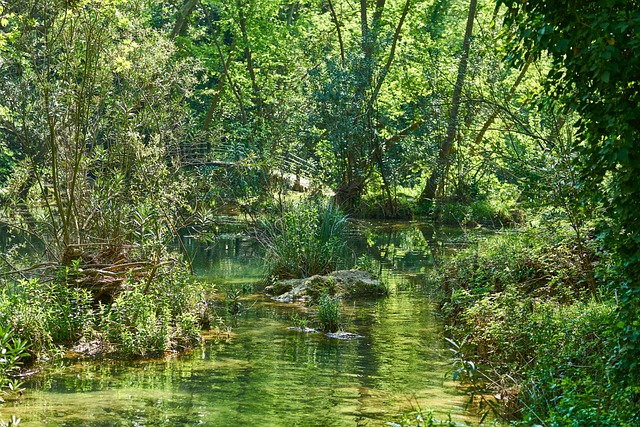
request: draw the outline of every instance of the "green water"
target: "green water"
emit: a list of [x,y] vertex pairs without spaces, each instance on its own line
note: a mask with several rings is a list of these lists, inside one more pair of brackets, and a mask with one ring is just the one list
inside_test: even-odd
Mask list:
[[[368,225],[349,242],[355,256],[367,251],[393,290],[388,298],[347,303],[343,307],[345,329],[362,337],[349,340],[333,339],[319,333],[303,333],[292,330],[294,316],[312,315],[299,307],[277,303],[260,296],[247,297],[242,302],[245,309],[240,316],[226,319],[233,329],[228,343],[211,340],[189,354],[172,355],[161,360],[129,361],[67,359],[53,364],[27,380],[24,396],[18,402],[9,402],[0,407],[0,417],[6,420],[13,415],[22,418],[22,426],[381,426],[390,421],[398,421],[398,415],[418,405],[422,408],[433,408],[442,419],[450,412],[454,420],[464,423],[473,418],[462,409],[465,398],[449,381],[449,352],[445,347],[441,326],[421,279],[435,259],[453,248],[460,235],[436,233],[414,224]],[[224,286],[250,284],[262,275],[261,250],[250,238],[240,235],[228,235],[209,246],[187,241],[197,274]]]

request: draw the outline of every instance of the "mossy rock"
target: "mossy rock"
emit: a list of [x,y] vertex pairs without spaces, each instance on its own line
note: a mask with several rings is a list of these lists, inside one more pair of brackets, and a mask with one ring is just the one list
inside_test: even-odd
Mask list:
[[291,291],[298,283],[300,279],[290,279],[288,280],[284,280],[276,281],[271,285],[265,287],[264,292],[270,295],[278,296]]
[[284,302],[291,302],[297,300],[305,302],[309,302],[317,300],[320,296],[326,294],[337,297],[348,298],[353,298],[379,296],[386,295],[388,291],[385,285],[380,282],[373,274],[364,271],[356,270],[339,270],[326,275],[316,275],[308,278],[300,279],[292,279],[280,281],[268,288],[268,293],[276,296],[275,299]]
[[374,275],[366,271],[354,270],[341,270],[332,273],[328,276],[335,280],[338,290],[338,296],[352,298],[388,295],[388,288]]

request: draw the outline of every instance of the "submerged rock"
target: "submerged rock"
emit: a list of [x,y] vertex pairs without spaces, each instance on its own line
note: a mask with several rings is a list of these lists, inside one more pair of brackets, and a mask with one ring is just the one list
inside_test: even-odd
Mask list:
[[297,332],[310,333],[316,333],[320,332],[316,329],[307,327],[302,328],[298,327],[292,327],[294,326],[290,327],[287,329],[292,330]]
[[387,295],[388,291],[385,285],[380,282],[374,275],[366,271],[354,270],[340,270],[324,275],[316,275],[309,278],[282,280],[264,290],[272,295],[276,301],[287,302],[299,301],[306,302],[315,300],[324,294],[339,297],[350,298]]
[[340,339],[345,340],[351,339],[362,338],[362,336],[352,333],[344,331],[338,331],[340,332],[327,333],[326,336],[330,338]]

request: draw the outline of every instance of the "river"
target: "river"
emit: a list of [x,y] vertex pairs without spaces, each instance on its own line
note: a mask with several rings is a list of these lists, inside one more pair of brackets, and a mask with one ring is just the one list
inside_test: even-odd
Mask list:
[[[303,333],[292,329],[298,319],[312,316],[304,308],[275,302],[258,294],[244,295],[239,316],[225,315],[225,322],[231,329],[229,337],[207,339],[202,346],[187,354],[173,354],[160,359],[130,361],[63,358],[44,365],[39,373],[26,379],[24,396],[0,406],[0,415],[5,421],[14,415],[22,419],[21,426],[75,427],[122,426],[383,426],[390,422],[399,422],[399,415],[416,407],[432,409],[438,418],[445,420],[450,413],[453,420],[464,425],[478,420],[464,409],[466,398],[451,381],[450,362],[442,327],[424,279],[435,260],[463,245],[467,238],[461,230],[435,230],[425,223],[363,223],[352,235],[350,256],[357,257],[366,252],[392,291],[387,298],[343,303],[342,308],[344,329],[362,337],[348,340],[330,338],[321,333]],[[219,236],[214,243],[206,244],[186,238],[185,243],[193,258],[195,271],[201,280],[212,280],[222,288],[250,286],[263,277],[262,248],[239,229]]]

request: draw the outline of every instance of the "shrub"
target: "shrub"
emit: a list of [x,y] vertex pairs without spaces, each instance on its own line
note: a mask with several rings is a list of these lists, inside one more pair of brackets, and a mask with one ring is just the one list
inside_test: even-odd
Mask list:
[[101,307],[100,320],[97,331],[105,342],[105,346],[118,353],[129,356],[144,356],[177,349],[193,347],[200,339],[201,322],[211,323],[210,303],[204,298],[211,290],[207,290],[202,283],[189,280],[181,271],[158,280],[148,287],[141,284],[130,284],[126,290],[119,294],[112,304]]
[[2,291],[0,302],[0,323],[5,324],[11,324],[16,335],[30,343],[30,350],[35,354],[52,350],[55,344],[70,343],[79,339],[87,329],[92,328],[94,319],[91,304],[91,296],[88,290],[73,288],[56,282],[42,283],[35,279],[13,283]]
[[116,351],[129,355],[138,355],[143,356],[149,353],[155,353],[167,351],[171,348],[170,339],[170,327],[169,323],[170,313],[169,308],[163,304],[157,305],[153,295],[143,293],[138,286],[121,293],[111,305],[104,307],[100,316],[102,320],[99,326],[108,341]]
[[325,274],[335,270],[345,246],[347,217],[332,203],[321,204],[310,202],[304,202],[287,207],[281,217],[261,222],[262,230],[259,234],[259,240],[267,248],[266,261],[270,275],[281,279],[302,278],[318,274]]
[[463,251],[440,267],[431,280],[440,286],[443,293],[441,304],[442,310],[449,322],[457,322],[461,311],[488,295],[501,293],[510,285],[514,286],[519,294],[545,300],[552,299],[565,303],[583,299],[589,292],[587,277],[573,241],[561,232],[549,233],[538,230],[495,235],[475,246]]
[[126,356],[140,356],[191,347],[199,342],[201,325],[208,326],[217,321],[213,301],[216,288],[190,279],[184,268],[172,268],[158,275],[152,283],[142,282],[127,282],[112,303],[93,303],[91,293],[85,289],[73,288],[63,283],[42,283],[34,279],[11,284],[0,293],[0,325],[11,325],[16,336],[30,344],[29,351],[36,355],[54,352],[61,345],[72,347],[81,344],[82,351],[94,352],[99,351],[113,352]]

